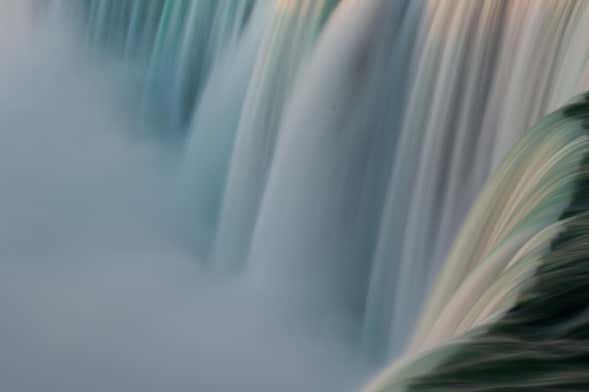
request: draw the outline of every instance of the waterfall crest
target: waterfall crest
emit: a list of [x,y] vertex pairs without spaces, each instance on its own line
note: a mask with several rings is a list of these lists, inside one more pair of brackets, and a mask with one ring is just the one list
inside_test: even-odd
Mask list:
[[[536,126],[529,130],[512,150],[486,186],[471,212],[443,269],[405,359],[390,369],[367,390],[376,391],[451,391],[459,378],[462,388],[486,391],[496,388],[517,388],[521,390],[536,390],[540,388],[563,389],[588,382],[582,373],[587,323],[585,295],[587,284],[585,276],[589,216],[587,212],[587,158],[589,154],[589,94],[586,93],[545,118]],[[517,377],[513,373],[513,367],[517,368]]]

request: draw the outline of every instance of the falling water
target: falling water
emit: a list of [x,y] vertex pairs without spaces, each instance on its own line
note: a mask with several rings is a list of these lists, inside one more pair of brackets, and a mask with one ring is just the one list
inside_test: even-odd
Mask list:
[[[424,27],[424,46],[404,123],[400,135],[375,257],[368,303],[366,326],[367,339],[377,339],[376,345],[381,345],[383,340],[389,339],[393,354],[404,346],[411,326],[419,313],[420,303],[451,242],[468,208],[488,174],[521,130],[526,129],[544,113],[563,103],[582,89],[580,82],[587,69],[588,52],[586,45],[581,52],[575,42],[587,32],[587,4],[583,2],[493,2],[462,2],[458,8],[451,5],[455,2],[436,1],[428,10],[429,21]],[[552,86],[562,86],[559,78],[567,79],[569,89],[566,93]],[[575,58],[566,63],[556,60],[565,56]],[[539,68],[538,72],[528,72],[535,67]],[[440,34],[448,38],[440,41]]]
[[481,194],[462,230],[433,292],[405,358],[389,369],[367,389],[373,391],[454,391],[457,378],[466,390],[488,390],[499,389],[534,390],[547,388],[581,390],[587,385],[583,363],[587,324],[586,299],[587,281],[581,278],[586,273],[587,235],[587,177],[589,93],[585,93],[550,115],[526,133],[500,166]]
[[[555,221],[571,197],[572,184],[558,184],[556,195],[541,185],[575,171],[584,157],[586,141],[575,127],[554,133],[523,131],[589,86],[589,2],[582,0],[397,0],[48,0],[30,1],[0,0],[0,5],[14,14],[38,15],[31,25],[61,26],[58,41],[63,40],[90,63],[110,64],[126,81],[117,93],[132,101],[123,108],[135,136],[172,160],[166,166],[161,199],[146,208],[164,216],[166,235],[214,284],[233,293],[218,308],[235,312],[245,303],[253,308],[245,330],[263,329],[264,320],[272,326],[272,340],[288,342],[292,332],[283,333],[278,324],[324,325],[323,330],[338,330],[337,347],[324,356],[335,364],[340,349],[366,361],[396,358],[406,349],[413,356],[481,325],[493,311],[507,309],[518,297],[505,288],[543,262],[541,251],[561,230],[545,223]],[[517,264],[504,278],[507,286],[491,284],[508,263]],[[248,340],[247,332],[230,332],[227,339]],[[291,384],[292,390],[326,387],[319,381],[313,386]],[[265,384],[257,379],[246,387],[258,391]],[[343,373],[352,360],[347,359],[334,368]],[[435,354],[422,360],[429,365],[440,362]],[[536,216],[534,208],[543,203],[551,204]],[[532,261],[520,269],[515,257]],[[286,343],[283,358],[293,352]],[[285,307],[289,316],[273,311]],[[204,324],[215,330],[215,320]]]
[[[334,303],[361,314],[372,254],[392,156],[388,152],[396,143],[395,126],[399,120],[411,54],[411,43],[423,2],[368,2],[346,2],[337,10],[332,23],[327,29],[304,76],[304,81],[294,93],[287,109],[255,232],[249,263],[258,279],[268,284],[289,285],[299,292],[304,287],[310,304],[321,306]],[[387,38],[374,41],[374,36]]]
[[[277,2],[273,7],[261,2],[258,10],[254,10],[256,21],[234,53],[230,54],[220,69],[200,103],[191,128],[192,133],[187,151],[189,186],[194,189],[196,200],[196,220],[207,225],[202,236],[212,235],[204,246],[209,248],[217,235],[219,244],[215,247],[216,264],[224,269],[241,261],[247,256],[247,250],[261,194],[264,188],[267,169],[272,156],[282,110],[301,64],[309,54],[325,19],[325,14],[333,8],[334,1],[302,1],[298,2]],[[223,103],[230,96],[232,101],[228,107]],[[246,44],[249,50],[242,50]]]
[[315,0],[296,2],[282,2],[265,35],[251,76],[249,88],[243,104],[230,161],[230,168],[224,193],[214,257],[216,264],[231,265],[243,263],[248,254],[249,245],[268,173],[273,157],[284,107],[296,81],[298,72],[309,56],[325,20],[325,14],[332,10],[337,1]]

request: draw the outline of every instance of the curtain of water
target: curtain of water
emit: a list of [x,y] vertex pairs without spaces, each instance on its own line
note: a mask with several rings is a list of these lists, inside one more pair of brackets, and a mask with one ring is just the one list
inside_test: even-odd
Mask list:
[[293,2],[278,8],[278,15],[272,18],[271,25],[263,38],[242,110],[236,134],[227,183],[224,194],[219,226],[214,253],[215,264],[224,269],[235,269],[235,266],[243,265],[247,256],[258,210],[274,151],[284,107],[288,98],[291,94],[299,70],[308,58],[319,34],[325,14],[330,12],[335,2],[312,0]]
[[196,252],[222,271],[244,269],[262,284],[294,290],[308,306],[344,306],[365,320],[363,338],[367,351],[386,356],[398,353],[407,341],[429,287],[474,197],[523,129],[579,91],[589,78],[588,63],[589,4],[583,0],[517,0],[495,1],[417,0],[219,0],[128,0],[52,0],[48,8],[85,22],[85,37],[94,46],[139,65],[144,73],[143,107],[146,119],[157,119],[165,135],[184,136],[185,163],[181,189],[187,205],[185,217],[194,232]]
[[254,9],[253,22],[241,41],[213,73],[196,110],[186,151],[187,159],[185,179],[193,208],[193,218],[197,223],[201,249],[206,254],[214,242],[220,218],[221,224],[215,252],[215,265],[222,270],[244,263],[258,204],[265,184],[266,172],[273,154],[273,148],[284,106],[301,66],[309,56],[325,19],[325,14],[333,9],[335,1],[300,1],[262,2]]
[[287,108],[254,236],[249,262],[253,273],[262,284],[277,285],[305,292],[313,306],[342,305],[359,314],[362,310],[370,261],[373,250],[393,150],[397,137],[396,127],[404,102],[404,89],[411,75],[409,66],[413,50],[412,43],[424,2],[415,1],[399,2],[364,1],[360,2],[345,2],[337,11],[319,43],[314,56],[303,75],[303,82],[296,88]]
[[[425,43],[400,135],[375,258],[368,301],[365,337],[369,341],[376,338],[376,345],[389,341],[389,353],[398,353],[406,343],[427,291],[468,208],[491,169],[496,165],[522,129],[526,129],[557,102],[562,103],[581,89],[580,81],[588,64],[589,47],[580,48],[575,42],[588,33],[587,3],[575,1],[521,2],[466,2],[437,1],[429,3],[427,22],[421,37]],[[562,80],[567,80],[568,91],[553,92]],[[567,63],[556,60],[562,57],[575,57]]]
[[464,390],[491,390],[502,389],[525,390],[583,390],[587,384],[585,373],[587,310],[585,273],[589,216],[587,212],[587,185],[589,94],[585,93],[546,118],[526,133],[508,155],[480,195],[461,232],[433,292],[405,358],[389,369],[366,390],[377,391],[452,391],[456,389],[457,379]]

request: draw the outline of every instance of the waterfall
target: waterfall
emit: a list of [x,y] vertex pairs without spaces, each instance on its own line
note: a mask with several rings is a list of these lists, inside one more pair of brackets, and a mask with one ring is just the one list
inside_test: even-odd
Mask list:
[[194,209],[194,219],[202,227],[198,230],[205,253],[214,245],[217,233],[219,237],[214,252],[215,262],[219,269],[226,269],[247,257],[248,240],[255,219],[257,206],[265,185],[265,173],[273,154],[273,146],[278,130],[282,109],[301,64],[310,53],[327,12],[333,8],[334,1],[301,1],[294,2],[260,3],[253,16],[255,21],[233,53],[229,54],[212,76],[196,110],[186,151],[188,172],[186,178]]
[[[145,69],[143,103],[146,119],[155,119],[170,134],[187,134],[183,149],[186,161],[181,183],[189,213],[185,217],[194,233],[195,251],[217,271],[245,271],[263,285],[283,285],[286,279],[294,291],[305,291],[310,303],[343,306],[364,319],[363,341],[367,351],[388,358],[403,349],[429,289],[471,204],[487,178],[525,128],[578,92],[587,71],[588,50],[584,40],[589,9],[583,1],[489,1],[456,3],[450,0],[390,1],[321,0],[175,1],[126,1],[92,0],[86,6],[88,38],[93,45],[140,64]],[[54,9],[71,9],[73,2],[53,0]]]
[[444,386],[431,391],[446,391],[442,373],[464,365],[461,355],[486,338],[497,339],[495,327],[511,323],[528,294],[543,290],[529,283],[550,274],[543,268],[559,254],[581,250],[558,242],[567,235],[587,229],[578,194],[587,161],[586,96],[569,100],[589,87],[589,0],[569,0],[37,0],[0,0],[47,17],[53,23],[71,26],[79,46],[97,56],[121,63],[139,80],[137,100],[145,138],[170,148],[181,163],[173,187],[179,224],[190,239],[190,255],[204,270],[250,284],[267,297],[313,315],[342,313],[354,321],[350,345],[379,362],[402,358],[367,390],[428,390],[430,381]]
[[266,179],[273,157],[284,107],[288,98],[291,94],[299,71],[311,53],[323,24],[325,17],[335,5],[337,1],[313,0],[296,2],[283,2],[265,34],[251,77],[250,84],[243,104],[230,161],[214,253],[215,263],[222,268],[243,264],[247,256],[261,198],[265,187]]
[[[468,208],[486,178],[506,149],[517,137],[519,129],[524,129],[539,117],[581,90],[581,79],[588,66],[588,49],[581,55],[575,42],[587,33],[587,4],[583,2],[462,2],[458,8],[453,1],[436,1],[431,3],[422,35],[424,45],[401,130],[375,255],[368,302],[365,336],[368,341],[376,339],[373,345],[389,344],[388,353],[396,354],[405,346],[412,326],[418,315],[427,291]],[[555,86],[562,86],[560,78],[568,80],[569,92],[555,91]],[[568,63],[556,61],[562,57],[576,57]],[[538,72],[528,72],[538,66]]]
[[[375,238],[391,157],[389,152],[396,142],[395,125],[400,115],[412,49],[411,44],[423,2],[353,1],[343,3],[326,30],[304,75],[304,81],[294,92],[285,114],[254,236],[249,263],[260,281],[280,285],[286,280],[298,290],[303,286],[315,305],[334,303],[350,307],[357,313],[362,311],[370,259]],[[375,41],[374,36],[384,38]]]
[[[484,189],[469,216],[442,271],[406,357],[391,368],[367,390],[376,391],[452,391],[458,377],[465,390],[491,390],[495,388],[514,388],[518,390],[534,390],[545,388],[563,389],[576,385],[586,385],[587,379],[582,374],[585,341],[587,324],[586,297],[587,281],[580,277],[586,273],[587,234],[588,222],[586,193],[587,181],[589,94],[585,93],[550,115],[526,133],[508,155]],[[511,369],[519,364],[516,377]]]
[[[163,126],[172,130],[176,130],[182,126],[189,120],[192,109],[206,79],[210,64],[215,55],[213,48],[209,48],[209,37],[215,28],[224,28],[223,24],[217,22],[217,27],[213,24],[215,12],[219,2],[211,1],[181,1],[166,1],[162,14],[148,71],[147,87],[145,94],[145,111],[150,115],[155,112],[157,118],[162,121]],[[227,16],[232,19],[236,16],[232,23],[242,24],[243,13]]]
[[185,171],[182,181],[189,212],[188,224],[193,226],[198,253],[204,258],[208,257],[217,231],[218,221],[236,132],[263,35],[271,18],[271,12],[265,3],[259,3],[263,5],[252,11],[252,23],[244,33],[239,45],[233,47],[220,62],[208,81],[193,117],[187,141],[184,147],[185,163]]

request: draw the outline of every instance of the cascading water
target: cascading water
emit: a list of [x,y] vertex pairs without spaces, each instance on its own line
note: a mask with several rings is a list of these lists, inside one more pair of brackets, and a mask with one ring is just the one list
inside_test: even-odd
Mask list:
[[292,286],[295,291],[305,291],[309,298],[307,305],[325,306],[334,303],[361,314],[366,291],[366,285],[390,163],[392,156],[388,152],[396,143],[396,128],[404,102],[403,92],[410,74],[408,70],[416,25],[424,2],[391,2],[369,1],[343,3],[318,45],[315,58],[311,61],[301,84],[294,93],[287,109],[255,232],[249,263],[258,279],[268,284]]
[[[235,57],[228,56],[215,81],[227,87],[216,85],[201,100],[194,119],[190,144],[187,150],[187,180],[198,201],[195,208],[197,221],[207,223],[202,236],[212,236],[203,247],[211,247],[215,236],[219,237],[215,251],[216,264],[223,269],[245,259],[260,197],[264,187],[267,168],[272,157],[274,144],[283,106],[300,65],[309,54],[325,18],[325,13],[331,11],[335,1],[301,1],[293,2],[261,3],[251,33],[255,37],[245,36],[249,50],[243,51],[243,45],[237,47]],[[234,100],[228,107],[219,102],[228,96]],[[219,109],[223,112],[220,122],[216,117],[220,117]],[[224,92],[220,98],[219,90]]]
[[269,169],[273,158],[278,131],[285,103],[291,93],[301,65],[309,56],[325,20],[325,15],[331,11],[337,2],[332,0],[313,1],[285,2],[278,6],[277,13],[263,38],[242,109],[230,160],[230,166],[225,187],[214,254],[215,264],[234,266],[243,264],[247,256],[257,214]]
[[[375,258],[369,295],[365,335],[367,340],[376,339],[375,346],[389,340],[392,353],[398,353],[407,340],[410,329],[419,312],[419,305],[452,240],[468,208],[497,159],[517,137],[519,131],[526,128],[542,114],[563,103],[582,88],[581,81],[587,69],[587,48],[580,49],[575,42],[588,31],[587,4],[583,2],[494,2],[461,2],[459,7],[453,7],[454,1],[431,1],[423,34],[425,44],[400,136]],[[564,79],[568,79],[569,92],[563,93]],[[568,62],[556,61],[562,57],[576,57]],[[528,72],[538,66],[539,72]]]
[[[480,327],[502,313],[523,299],[517,285],[534,275],[552,256],[546,250],[570,226],[584,231],[586,218],[563,217],[577,201],[586,154],[584,97],[552,115],[530,132],[522,132],[589,86],[589,2],[582,0],[84,0],[0,0],[8,19],[27,21],[24,28],[5,27],[3,50],[10,56],[21,42],[10,37],[49,32],[52,39],[102,65],[125,80],[119,92],[87,93],[106,102],[109,94],[131,98],[120,112],[107,106],[94,118],[89,107],[64,96],[62,100],[90,118],[92,132],[123,122],[142,143],[159,146],[145,156],[132,149],[132,176],[149,178],[135,190],[123,185],[120,196],[144,200],[127,213],[150,217],[142,226],[117,218],[126,212],[120,209],[108,219],[148,239],[135,243],[186,252],[198,270],[198,284],[207,287],[187,294],[207,298],[194,305],[194,320],[156,308],[175,323],[195,326],[195,344],[185,330],[165,330],[187,341],[186,360],[199,370],[196,382],[182,372],[173,386],[191,385],[199,390],[226,390],[239,385],[246,390],[337,390],[358,384],[370,361],[395,358],[407,349],[406,358],[371,385],[372,390],[453,390],[443,375],[462,365],[460,351],[478,343]],[[163,390],[176,373],[158,372],[151,384],[134,383],[125,390]],[[113,391],[126,385],[115,368],[103,386]],[[314,373],[315,355],[339,374]],[[113,250],[125,239],[114,240],[101,229],[97,236]],[[57,66],[45,50],[31,61]],[[158,345],[166,354],[183,352],[178,345]],[[237,370],[251,355],[260,359],[260,364]],[[121,187],[120,177],[108,172],[109,187]],[[152,177],[140,169],[164,161]],[[315,352],[316,334],[329,343]],[[276,343],[278,354],[255,349]],[[74,120],[54,128],[81,128]],[[277,376],[269,377],[260,370],[270,365]],[[245,306],[252,308],[242,321],[237,315]],[[30,113],[46,120],[47,112],[35,109]],[[474,330],[463,346],[454,342]],[[52,79],[49,71],[39,73],[38,80]],[[60,74],[63,85],[75,82]],[[231,323],[232,331],[215,331]],[[6,119],[14,116],[8,104]],[[300,382],[295,373],[304,367]],[[160,235],[165,246],[152,239]],[[302,347],[300,354],[289,339]],[[162,227],[152,232],[151,223]]]
[[585,390],[589,381],[585,371],[587,352],[586,270],[587,240],[587,159],[589,151],[589,93],[585,93],[550,115],[526,133],[504,161],[481,195],[466,222],[437,283],[406,358],[391,368],[367,390],[376,391],[452,391],[459,385],[462,390]]

